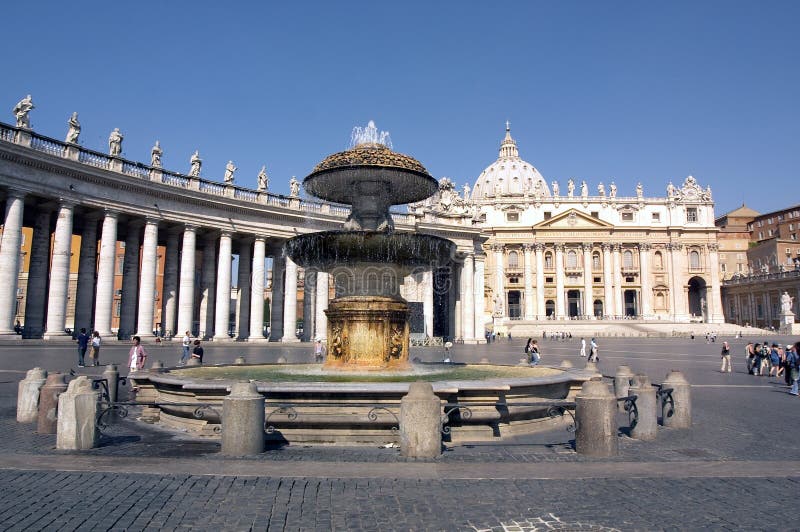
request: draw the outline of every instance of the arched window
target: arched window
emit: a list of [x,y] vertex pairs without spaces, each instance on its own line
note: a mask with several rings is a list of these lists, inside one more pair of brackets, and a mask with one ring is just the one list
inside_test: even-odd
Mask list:
[[512,192],[517,193],[521,192],[520,188],[519,179],[519,178],[515,176],[512,181]]
[[571,250],[567,252],[567,265],[566,263],[567,268],[577,268],[577,253],[573,250]]
[[601,268],[600,255],[599,253],[594,253],[592,257],[592,269],[598,272]]
[[508,257],[508,266],[510,269],[514,269],[519,267],[518,260],[518,253],[515,251],[510,251]]
[[700,255],[698,251],[692,250],[689,254],[689,265],[691,269],[700,269]]
[[552,253],[548,251],[548,252],[545,253],[544,261],[545,265],[544,263],[546,269],[552,269],[553,267],[553,260]]
[[630,269],[634,268],[633,259],[633,253],[629,250],[625,250],[623,253],[623,268]]
[[657,250],[654,254],[654,269],[658,270],[662,270],[664,269],[663,260],[663,256],[661,252]]

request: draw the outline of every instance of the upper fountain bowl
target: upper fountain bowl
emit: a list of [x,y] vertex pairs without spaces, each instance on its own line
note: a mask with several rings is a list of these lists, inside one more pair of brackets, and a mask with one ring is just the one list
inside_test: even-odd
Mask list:
[[309,175],[304,179],[303,186],[309,194],[325,200],[351,205],[366,192],[379,191],[382,200],[389,205],[400,205],[420,201],[434,195],[438,189],[438,182],[431,176],[420,162],[409,156],[393,151],[386,146],[378,143],[359,144],[348,150],[330,155],[317,165]]

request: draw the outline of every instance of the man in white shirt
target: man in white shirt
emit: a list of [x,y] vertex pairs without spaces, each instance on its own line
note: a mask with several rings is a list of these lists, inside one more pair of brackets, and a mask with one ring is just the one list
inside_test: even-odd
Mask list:
[[582,357],[586,357],[586,340],[582,336],[581,341],[580,356]]
[[185,365],[189,358],[191,349],[190,350],[192,340],[191,339],[190,331],[186,331],[184,336],[182,340],[182,355],[178,365]]

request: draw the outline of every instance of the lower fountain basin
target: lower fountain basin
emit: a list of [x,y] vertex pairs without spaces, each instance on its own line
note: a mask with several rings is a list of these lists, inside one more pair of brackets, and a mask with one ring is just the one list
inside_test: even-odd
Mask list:
[[[559,422],[548,418],[546,402],[573,398],[584,381],[595,375],[591,372],[571,368],[503,366],[495,365],[415,364],[410,371],[345,373],[326,370],[318,364],[277,365],[219,366],[186,369],[176,368],[156,373],[138,372],[131,377],[138,390],[137,401],[159,403],[158,409],[150,409],[142,418],[174,428],[216,438],[219,434],[223,401],[234,381],[255,379],[259,392],[265,395],[266,439],[276,442],[342,444],[371,444],[400,443],[398,434],[400,403],[412,381],[429,380],[443,405],[443,415],[454,403],[466,408],[450,412],[447,437],[452,441],[496,440],[515,435],[553,429]],[[195,415],[195,405],[210,405],[200,420]],[[168,406],[179,402],[185,406]]]

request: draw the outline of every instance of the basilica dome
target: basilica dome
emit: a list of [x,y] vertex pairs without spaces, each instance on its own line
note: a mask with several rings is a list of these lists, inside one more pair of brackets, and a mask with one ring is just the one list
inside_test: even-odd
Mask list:
[[483,171],[478,178],[472,191],[471,198],[475,200],[481,200],[502,197],[524,196],[526,192],[533,196],[538,189],[542,198],[551,196],[548,186],[543,177],[533,165],[521,159],[519,155],[516,143],[510,134],[510,127],[507,122],[506,133],[500,148],[498,159]]

